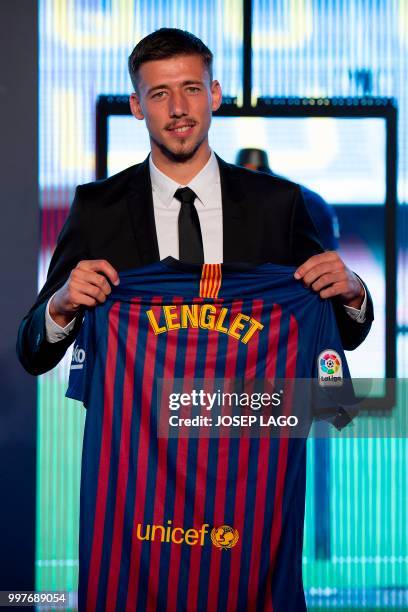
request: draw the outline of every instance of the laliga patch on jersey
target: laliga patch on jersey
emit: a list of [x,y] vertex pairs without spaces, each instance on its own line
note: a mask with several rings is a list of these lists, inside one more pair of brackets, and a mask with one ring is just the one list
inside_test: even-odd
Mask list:
[[70,369],[73,370],[78,370],[83,369],[86,355],[85,350],[77,345],[75,345],[73,351],[72,355],[72,359]]
[[326,349],[320,353],[318,357],[318,371],[319,385],[323,387],[326,386],[339,386],[343,384],[343,374],[342,361],[340,355],[334,349]]

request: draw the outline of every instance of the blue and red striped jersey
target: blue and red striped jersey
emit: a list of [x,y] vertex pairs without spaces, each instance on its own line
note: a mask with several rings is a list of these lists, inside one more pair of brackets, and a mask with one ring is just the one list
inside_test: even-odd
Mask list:
[[74,346],[67,396],[82,401],[87,408],[82,457],[80,513],[78,602],[80,610],[189,610],[255,610],[298,611],[306,609],[302,580],[302,552],[305,494],[306,438],[282,436],[176,435],[158,436],[158,380],[267,380],[321,377],[322,384],[348,375],[332,305],[294,279],[294,268],[266,264],[251,266],[232,264],[188,265],[169,257],[157,263],[120,274],[120,285],[114,288],[105,303],[85,312],[82,328]]

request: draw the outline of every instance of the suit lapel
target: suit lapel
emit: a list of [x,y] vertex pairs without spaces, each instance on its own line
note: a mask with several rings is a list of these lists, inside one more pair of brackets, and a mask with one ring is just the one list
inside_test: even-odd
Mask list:
[[248,258],[246,233],[247,231],[247,209],[245,205],[245,198],[238,177],[238,173],[232,165],[228,164],[217,155],[216,156],[219,165],[221,186],[223,221],[223,262],[244,262]]
[[142,265],[146,265],[159,260],[159,252],[154,215],[152,190],[150,177],[149,164],[149,156],[144,161],[135,168],[131,181],[131,186],[127,198],[127,205],[131,223],[135,238],[140,260]]

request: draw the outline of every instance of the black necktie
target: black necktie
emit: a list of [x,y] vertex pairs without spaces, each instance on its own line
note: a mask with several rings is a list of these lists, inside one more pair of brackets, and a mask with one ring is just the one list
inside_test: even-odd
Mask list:
[[180,201],[181,205],[178,220],[179,244],[179,257],[180,261],[185,261],[191,263],[204,263],[204,258],[202,237],[198,215],[194,202],[196,195],[189,187],[179,188],[175,193],[174,197]]

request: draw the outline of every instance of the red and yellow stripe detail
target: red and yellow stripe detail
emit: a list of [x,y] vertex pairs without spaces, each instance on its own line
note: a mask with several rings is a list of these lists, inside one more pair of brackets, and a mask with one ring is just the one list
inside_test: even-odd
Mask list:
[[200,290],[199,297],[208,298],[217,298],[219,291],[221,287],[222,277],[222,273],[221,264],[203,264],[201,277],[200,284]]

